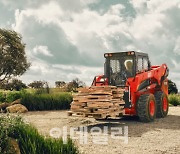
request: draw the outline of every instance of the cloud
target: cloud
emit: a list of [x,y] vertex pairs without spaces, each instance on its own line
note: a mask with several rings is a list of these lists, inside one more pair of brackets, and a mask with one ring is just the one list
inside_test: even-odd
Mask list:
[[35,80],[36,80],[48,81],[52,87],[56,81],[62,80],[63,81],[68,82],[75,78],[78,78],[83,81],[88,85],[91,85],[92,81],[92,80],[97,73],[98,72],[101,74],[103,74],[103,68],[101,67],[96,67],[78,66],[74,66],[68,65],[70,66],[59,64],[52,65],[40,60],[33,60],[32,66],[30,68],[24,75],[19,78],[22,80],[27,82],[25,83],[30,83]]
[[[75,64],[80,65],[84,64],[85,65],[91,65],[95,66],[99,64],[90,56],[85,53],[80,53],[76,46],[71,42],[64,32],[61,27],[52,22],[50,24],[49,22],[45,24],[40,20],[33,15],[37,14],[33,12],[36,12],[32,10],[25,10],[27,11],[22,11],[18,13],[18,17],[16,19],[16,24],[14,25],[14,29],[22,34],[24,42],[28,42],[27,46],[28,50],[28,55],[32,56],[33,57],[37,57],[52,64],[66,64],[70,65]],[[34,55],[33,56],[34,52],[30,52],[37,46],[47,46],[48,48],[54,56],[50,58],[40,55]],[[91,59],[91,61],[87,61],[86,59]]]
[[33,51],[35,55],[42,54],[46,56],[48,56],[52,57],[53,56],[50,51],[49,51],[47,46],[43,46],[39,45],[41,46],[35,46],[37,47],[33,48]]
[[175,52],[173,53],[176,53],[180,55],[180,37],[178,37],[176,41],[175,46],[173,51]]
[[[179,71],[180,45],[180,31],[179,27],[180,21],[180,4],[179,0],[174,0],[165,2],[162,0],[135,0],[121,0],[123,1],[115,0],[111,1],[107,0],[43,0],[36,1],[34,0],[18,1],[18,2],[7,0],[0,1],[3,5],[3,9],[9,8],[7,14],[11,14],[13,9],[15,13],[15,20],[9,20],[15,30],[22,34],[23,40],[27,45],[27,54],[33,64],[29,72],[25,75],[27,79],[32,78],[34,72],[39,72],[38,77],[47,79],[52,81],[57,79],[58,77],[63,79],[70,80],[74,77],[78,77],[90,83],[94,75],[102,73],[104,60],[103,56],[104,52],[116,52],[130,50],[136,50],[146,52],[149,54],[151,60],[154,65],[165,63],[170,67],[170,78],[176,82],[180,88],[180,84],[177,77],[180,77]],[[47,70],[52,70],[51,76]],[[37,63],[42,66],[36,66]]]

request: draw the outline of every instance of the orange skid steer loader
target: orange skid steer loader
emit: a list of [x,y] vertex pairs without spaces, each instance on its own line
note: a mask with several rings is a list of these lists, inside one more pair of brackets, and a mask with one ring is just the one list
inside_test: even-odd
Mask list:
[[138,116],[141,121],[145,122],[149,122],[153,121],[156,117],[160,118],[164,118],[168,113],[168,81],[167,77],[169,73],[169,70],[166,64],[162,64],[161,66],[152,66],[149,59],[148,54],[139,52],[131,51],[126,52],[112,53],[104,53],[105,60],[104,71],[104,75],[96,76],[93,81],[91,87],[87,88],[80,88],[77,94],[74,95],[73,100],[71,104],[71,111],[68,112],[69,115],[80,115],[86,117],[93,117],[97,119],[102,119],[110,117],[117,117],[121,116],[126,115]]

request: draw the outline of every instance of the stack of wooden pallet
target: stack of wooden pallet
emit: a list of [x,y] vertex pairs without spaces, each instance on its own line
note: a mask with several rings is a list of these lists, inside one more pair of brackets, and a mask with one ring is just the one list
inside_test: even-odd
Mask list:
[[81,88],[79,89],[77,94],[75,94],[73,98],[73,102],[71,104],[71,111],[67,112],[69,116],[74,115],[81,115],[85,117],[89,117],[90,116],[98,119],[103,119],[107,117],[115,117],[120,115],[123,114],[124,104],[123,97],[124,89],[115,87],[115,86],[92,86],[89,88]]

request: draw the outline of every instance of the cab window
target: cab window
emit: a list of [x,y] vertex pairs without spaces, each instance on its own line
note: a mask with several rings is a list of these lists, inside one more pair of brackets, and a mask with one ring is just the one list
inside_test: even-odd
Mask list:
[[148,70],[148,58],[147,57],[139,56],[138,55],[137,62],[137,72],[139,72],[143,71]]

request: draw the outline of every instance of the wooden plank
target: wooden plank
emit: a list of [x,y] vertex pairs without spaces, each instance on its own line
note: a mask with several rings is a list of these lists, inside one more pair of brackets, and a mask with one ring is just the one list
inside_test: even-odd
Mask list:
[[112,93],[111,91],[95,91],[93,92],[88,93],[91,95],[110,95],[111,97]]
[[106,95],[101,95],[103,96],[99,95],[90,95],[86,97],[89,99],[104,99],[109,98],[109,99],[113,97]]
[[110,105],[104,106],[92,105],[89,106],[84,108],[97,109],[109,109],[111,106]]
[[71,111],[76,112],[81,112],[86,113],[84,112],[89,112],[89,109],[81,108],[77,109],[71,109]]
[[71,106],[71,110],[76,109],[84,108],[82,106],[72,105]]
[[104,99],[98,99],[88,100],[87,103],[92,103],[95,104],[93,103],[105,102],[103,103],[111,102],[112,99],[111,98],[108,98]]
[[84,106],[83,107],[87,106],[87,102],[74,102],[70,105]]
[[112,94],[113,98],[120,98],[124,96],[121,94],[113,94],[113,96]]
[[109,105],[107,106],[112,105],[115,103],[111,102],[89,102],[88,101],[87,106],[94,105],[99,105],[104,106]]

